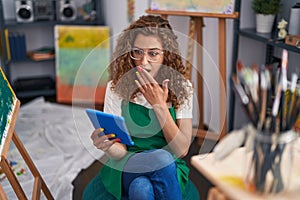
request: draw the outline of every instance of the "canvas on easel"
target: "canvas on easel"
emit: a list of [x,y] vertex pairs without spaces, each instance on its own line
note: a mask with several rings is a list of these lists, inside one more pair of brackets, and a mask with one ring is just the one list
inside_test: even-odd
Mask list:
[[9,130],[12,125],[13,127],[15,122],[13,116],[18,106],[17,105],[18,102],[16,96],[13,91],[8,82],[3,72],[0,67],[0,111],[1,109],[0,116],[0,122],[1,120],[0,129],[0,151],[1,155],[6,155],[8,147],[6,142],[8,135]]
[[[28,199],[25,194],[7,159],[7,154],[12,140],[31,172],[34,178],[34,182],[32,195],[32,199],[40,199],[41,190],[44,193],[47,199],[54,199],[51,193],[36,167],[14,129],[16,122],[17,117],[20,106],[20,102],[17,98],[8,81],[4,73],[0,67],[0,126],[0,153],[1,155],[0,160],[0,164],[1,170],[5,175],[12,187],[15,192],[18,199]],[[0,184],[0,199],[7,199],[4,190]]]
[[151,0],[151,10],[159,10],[176,11],[197,12],[210,13],[229,14],[233,14],[234,10],[235,0],[213,0],[209,1],[205,0],[192,0],[188,1],[168,0]]

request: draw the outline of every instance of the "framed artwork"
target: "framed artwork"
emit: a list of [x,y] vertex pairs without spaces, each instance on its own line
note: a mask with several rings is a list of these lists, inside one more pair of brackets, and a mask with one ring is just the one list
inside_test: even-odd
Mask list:
[[59,25],[55,25],[55,43],[56,65],[56,87],[57,101],[64,103],[88,103],[103,104],[104,102],[105,89],[108,78],[108,67],[110,59],[110,43],[109,39],[110,35],[110,29],[106,26],[81,26]]
[[234,12],[234,8],[235,0],[186,0],[188,1],[180,0],[151,0],[150,10],[163,10],[180,11],[195,12],[216,13],[231,14]]

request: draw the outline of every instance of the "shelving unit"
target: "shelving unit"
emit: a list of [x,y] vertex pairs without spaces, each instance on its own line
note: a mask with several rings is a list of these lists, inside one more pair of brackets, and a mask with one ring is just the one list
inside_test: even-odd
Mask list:
[[[20,30],[24,31],[27,36],[34,33],[37,30],[49,29],[53,31],[51,31],[46,33],[48,38],[54,39],[54,26],[57,25],[104,25],[104,17],[102,0],[93,0],[94,8],[96,11],[96,15],[95,20],[91,21],[85,21],[84,19],[80,18],[70,21],[66,21],[56,20],[56,17],[52,20],[37,21],[20,23],[15,20],[5,19],[4,14],[3,0],[0,0],[0,26],[1,50],[0,48],[1,56],[1,65],[5,72],[7,77],[15,91],[18,98],[20,99],[27,98],[31,98],[39,96],[56,96],[55,81],[54,79],[55,75],[55,59],[47,59],[39,61],[36,61],[29,58],[19,61],[14,61],[9,59],[8,51],[7,46],[7,35],[5,35],[5,30],[9,31],[14,31],[16,32]],[[38,69],[40,72],[44,69],[49,71],[54,72],[54,74],[50,74],[49,78],[53,78],[53,82],[49,86],[54,84],[54,87],[50,87],[46,86],[39,89],[37,87],[33,87],[33,89],[23,90],[17,90],[15,82],[17,78],[25,78],[28,82],[23,84],[30,84],[30,81],[34,82],[35,78],[39,80],[44,77],[35,76],[35,75],[28,77],[28,74],[24,77],[19,76],[15,77],[13,76],[15,71],[20,70],[20,67],[25,67],[30,65],[30,68]],[[48,45],[37,40],[38,45],[41,47],[48,46]],[[28,50],[33,48],[26,44]],[[45,69],[46,66],[52,69]],[[54,43],[50,45],[54,47]]]
[[[274,49],[277,48],[285,49],[291,52],[297,53],[300,54],[300,48],[286,44],[285,43],[284,39],[277,40],[276,35],[276,26],[273,26],[273,29],[271,33],[257,33],[255,29],[256,28],[247,28],[241,29],[240,26],[240,14],[239,17],[235,19],[234,24],[233,52],[232,57],[232,73],[236,73],[236,62],[238,58],[239,48],[239,38],[241,37],[245,37],[262,43],[265,44],[265,50],[266,54],[265,59],[265,64],[270,64],[276,60],[276,57],[274,57]],[[233,130],[234,122],[235,95],[232,89],[230,91],[230,99],[229,112],[231,113],[228,120],[229,120],[229,124],[228,129],[229,131]],[[236,0],[236,11],[240,13],[241,13],[241,0]]]

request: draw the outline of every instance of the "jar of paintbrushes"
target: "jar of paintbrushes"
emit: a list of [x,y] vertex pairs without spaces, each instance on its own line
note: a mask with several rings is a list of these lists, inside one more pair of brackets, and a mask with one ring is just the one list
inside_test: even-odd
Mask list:
[[271,134],[263,132],[257,132],[255,135],[252,148],[253,148],[252,155],[248,161],[248,165],[246,173],[245,182],[246,185],[250,191],[266,194],[273,193],[277,193],[282,192],[289,188],[289,184],[291,179],[291,173],[293,165],[293,154],[294,148],[293,146],[298,136],[293,130],[290,130],[279,134],[273,133]]
[[293,163],[292,157],[293,153],[293,145],[298,136],[299,129],[295,128],[300,111],[300,89],[298,75],[297,73],[291,73],[291,80],[289,81],[287,75],[288,52],[283,49],[281,62],[278,68],[263,66],[259,68],[255,63],[252,67],[245,67],[241,61],[237,61],[237,73],[232,76],[232,85],[236,92],[236,95],[243,106],[248,117],[255,130],[250,134],[247,135],[246,147],[251,154],[245,179],[246,183],[250,190],[262,193],[278,193],[287,189],[290,178],[290,174]]

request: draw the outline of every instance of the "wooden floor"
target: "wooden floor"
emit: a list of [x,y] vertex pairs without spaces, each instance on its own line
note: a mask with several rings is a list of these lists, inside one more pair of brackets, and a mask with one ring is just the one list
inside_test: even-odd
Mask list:
[[[199,153],[200,146],[198,144],[197,140],[195,139],[192,144],[189,153],[184,159],[189,167],[190,167],[190,178],[192,181],[196,186],[199,192],[201,200],[203,200],[207,199],[207,193],[208,189],[212,186],[205,177],[202,176],[194,167],[190,165],[190,160],[191,156],[196,155]],[[90,167],[85,170],[82,170],[75,180],[73,182],[74,187],[73,194],[73,200],[80,200],[84,189],[85,187],[89,182],[98,172],[102,166],[102,163],[99,161],[95,161]],[[207,148],[201,148],[201,153],[204,153],[210,151],[210,146],[214,145],[214,143],[212,142],[206,141],[206,144]]]

